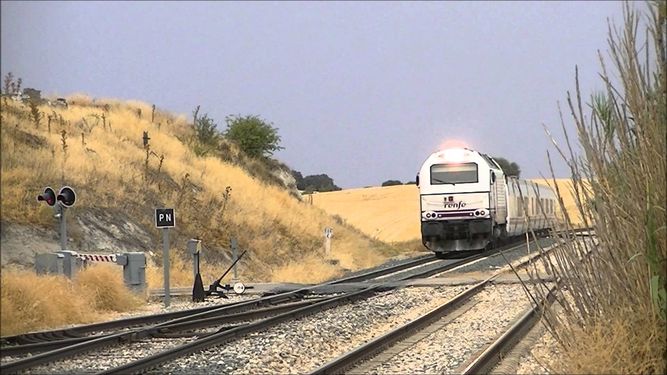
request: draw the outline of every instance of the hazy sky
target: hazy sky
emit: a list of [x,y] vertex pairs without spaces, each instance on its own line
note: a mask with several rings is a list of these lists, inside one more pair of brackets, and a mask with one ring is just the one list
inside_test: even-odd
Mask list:
[[[257,114],[277,127],[285,148],[274,156],[305,175],[327,173],[342,188],[378,185],[387,179],[412,180],[425,158],[447,140],[462,140],[472,148],[518,162],[526,178],[548,173],[546,150],[552,149],[541,125],[545,124],[561,136],[557,100],[565,106],[566,91],[574,88],[574,67],[578,64],[584,94],[600,86],[597,50],[607,51],[607,19],[622,22],[622,2],[300,2],[288,3],[254,2],[11,2],[1,1],[1,73],[23,77],[23,86],[41,89],[45,95],[68,95],[79,91],[91,96],[141,100],[189,117],[196,104],[225,130],[224,117],[230,114]],[[568,176],[564,163],[557,162],[557,175]]]

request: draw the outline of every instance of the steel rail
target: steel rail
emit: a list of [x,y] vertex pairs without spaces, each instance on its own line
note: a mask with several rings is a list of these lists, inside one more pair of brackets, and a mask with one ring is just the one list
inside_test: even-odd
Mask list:
[[[182,317],[148,327],[140,328],[96,338],[14,361],[0,366],[0,372],[13,372],[33,367],[85,352],[93,349],[125,342],[133,342],[147,338],[157,333],[159,329],[204,318],[218,317],[253,307],[255,308],[302,298],[316,288],[326,285],[331,285],[344,282],[340,279],[306,287],[293,291],[276,294],[254,300],[219,306],[215,306],[211,309]],[[218,334],[208,335],[192,343],[173,349],[180,353],[172,357],[174,358],[192,353],[206,347],[219,345],[216,340],[221,339],[220,343],[225,342],[223,337],[232,337],[272,326],[281,322],[312,314],[334,306],[350,302],[368,295],[372,295],[380,291],[397,288],[388,281],[383,284],[376,285],[354,292],[320,302],[256,322],[226,330]],[[489,251],[470,257],[452,261],[439,261],[435,267],[424,267],[428,270],[402,277],[398,281],[421,277],[425,277],[445,271],[473,261],[487,255]],[[164,361],[171,359],[171,351],[166,351],[147,358],[145,363],[140,360],[130,363],[138,368],[146,368],[152,366],[150,358],[157,356],[164,355]],[[419,261],[410,260],[402,264],[387,268],[395,271],[396,267],[410,268],[415,265],[405,266]],[[133,371],[124,366],[117,369],[124,372]],[[190,344],[197,344],[195,349],[191,349]]]
[[484,289],[484,287],[498,275],[494,275],[455,296],[444,304],[432,310],[424,315],[383,335],[376,338],[322,366],[310,373],[311,375],[330,374],[340,374],[364,360],[379,353],[385,348],[390,346],[400,341],[414,332],[419,331],[452,312],[456,309],[463,303]]
[[[502,274],[511,272],[510,270],[497,273],[490,277],[474,285],[468,290],[462,292],[444,304],[436,308],[416,319],[368,342],[357,348],[327,363],[310,373],[311,375],[330,374],[339,374],[358,365],[362,361],[375,355],[398,342],[402,341],[406,337],[416,332],[420,331],[457,309],[461,304],[480,292],[492,281]],[[548,253],[559,245],[554,244],[544,249],[542,252],[533,255],[516,265],[514,269],[525,267],[536,259]]]
[[[282,314],[262,320],[220,332],[194,341],[126,364],[100,373],[103,374],[124,374],[138,372],[152,368],[168,361],[204,350],[208,348],[218,346],[241,337],[249,333],[260,331],[274,326],[283,322],[293,320],[314,314],[336,306],[341,306],[351,302],[369,297],[379,292],[396,288],[391,286],[387,284],[372,285],[364,289],[339,296]],[[449,263],[441,261],[439,273],[448,270],[471,261],[466,258]],[[418,276],[410,275],[403,279],[405,280]],[[433,267],[425,272],[434,272]]]
[[[203,308],[199,308],[200,312],[194,314],[187,310],[179,312],[181,317],[147,327],[133,329],[128,331],[111,334],[83,341],[76,342],[70,345],[45,352],[26,358],[0,365],[0,372],[14,372],[30,368],[98,348],[125,342],[134,342],[151,336],[158,329],[205,318],[219,317],[236,312],[241,312],[248,309],[272,305],[302,298],[316,288],[327,285],[332,285],[342,282],[341,279],[301,288],[293,291],[276,294],[249,301],[244,301],[225,305]],[[413,266],[414,259],[390,268],[404,267],[408,268]],[[110,323],[118,323],[119,321],[100,323],[95,326],[106,326]],[[132,322],[140,321],[144,317],[131,318]],[[4,349],[0,349],[0,353],[4,355]],[[375,286],[373,290],[382,288]],[[153,320],[153,315],[147,317]],[[181,314],[186,311],[186,315]]]
[[[0,342],[7,344],[25,345],[50,341],[62,341],[70,339],[82,339],[88,333],[142,325],[158,323],[180,318],[187,319],[192,316],[196,318],[201,317],[200,313],[212,313],[209,315],[217,315],[221,308],[228,314],[231,306],[238,306],[239,309],[252,308],[256,305],[267,305],[262,301],[266,301],[270,304],[280,303],[285,300],[289,300],[292,295],[304,293],[321,286],[332,285],[350,282],[369,280],[381,276],[426,263],[436,259],[432,254],[405,261],[393,266],[331,281],[304,288],[294,291],[267,295],[252,301],[241,301],[228,304],[202,307],[179,311],[121,319],[111,321],[78,326],[70,328],[29,333],[10,336],[0,337]],[[2,346],[0,350],[4,355],[5,350],[14,346]]]
[[[132,327],[132,326],[150,324],[187,316],[194,313],[204,312],[216,309],[222,306],[231,306],[245,301],[241,301],[223,305],[209,306],[180,311],[120,319],[104,322],[84,325],[76,327],[54,330],[29,333],[10,336],[1,337],[0,341],[6,344],[28,344],[47,341],[60,340],[68,338],[79,338],[88,333],[107,330]],[[4,346],[0,350],[4,351]]]
[[513,348],[530,330],[539,320],[544,309],[552,303],[555,299],[555,292],[558,286],[553,286],[543,301],[539,304],[531,307],[506,331],[501,335],[466,367],[461,373],[466,375],[475,374],[488,373],[502,360],[503,356]]
[[[151,336],[167,334],[177,332],[206,328],[218,324],[226,324],[259,319],[274,315],[300,307],[312,304],[322,300],[322,298],[301,301],[233,314],[225,315],[163,325],[153,330]],[[82,342],[109,336],[114,333],[108,334],[67,339],[56,341],[49,341],[30,344],[12,346],[0,349],[3,356],[16,356],[53,350]]]

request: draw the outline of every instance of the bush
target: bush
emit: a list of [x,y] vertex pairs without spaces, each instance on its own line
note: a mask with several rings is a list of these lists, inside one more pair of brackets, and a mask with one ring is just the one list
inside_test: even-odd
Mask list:
[[521,170],[517,163],[513,162],[501,157],[492,157],[499,165],[503,171],[507,176],[511,176],[520,177]]
[[308,193],[311,193],[315,191],[322,192],[337,191],[342,189],[335,184],[332,178],[325,174],[311,175],[304,177],[302,175],[299,171],[292,170],[292,175],[295,179],[298,190],[305,191]]
[[[73,281],[63,276],[46,275],[40,276],[30,271],[3,269],[0,285],[1,300],[0,319],[0,332],[3,336],[51,328],[68,324],[89,323],[107,318],[104,314],[113,311],[120,312],[129,311],[139,306],[143,302],[123,285],[122,272],[117,265],[102,264],[90,266],[79,272]],[[41,288],[35,286],[48,286],[48,290]]]
[[388,180],[384,182],[383,182],[381,186],[383,187],[387,186],[391,186],[402,185],[402,182],[398,180]]
[[273,127],[272,125],[259,117],[254,115],[249,115],[244,117],[238,116],[229,116],[226,118],[227,128],[224,134],[225,137],[238,145],[248,156],[256,158],[270,156],[276,151],[283,149],[279,144],[282,138],[278,135],[278,129]]
[[197,156],[204,156],[217,148],[220,140],[220,134],[217,129],[217,125],[206,113],[203,116],[196,118],[194,124],[196,145],[194,145],[193,150]]

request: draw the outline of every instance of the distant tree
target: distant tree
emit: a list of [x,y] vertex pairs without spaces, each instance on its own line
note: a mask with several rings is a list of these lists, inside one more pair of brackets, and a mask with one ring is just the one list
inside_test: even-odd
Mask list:
[[4,78],[4,93],[8,95],[13,94],[14,81],[14,77],[12,72],[8,72]]
[[301,173],[301,172],[295,170],[291,170],[291,173],[295,180],[296,184],[298,190],[305,190],[304,179]]
[[511,176],[520,177],[521,170],[517,163],[513,162],[501,157],[492,157],[499,165],[503,171],[507,176]]
[[226,118],[227,128],[224,134],[226,138],[235,143],[249,156],[257,158],[272,155],[276,150],[284,149],[279,144],[281,140],[276,128],[269,123],[257,116],[253,115],[243,116],[229,116]]
[[381,186],[383,187],[387,186],[391,186],[402,185],[402,182],[398,180],[388,180],[384,182],[383,182]]
[[406,185],[416,185],[416,181],[409,181],[404,184]]
[[195,133],[195,139],[194,152],[199,156],[203,156],[207,154],[211,151],[217,148],[221,135],[217,129],[217,125],[214,120],[208,117],[208,113],[200,117],[195,117],[194,127]]
[[320,192],[335,191],[341,190],[341,187],[336,186],[332,178],[325,174],[311,175],[303,177],[301,173],[292,169],[292,174],[296,181],[298,191],[299,190],[308,192],[312,192],[316,191]]

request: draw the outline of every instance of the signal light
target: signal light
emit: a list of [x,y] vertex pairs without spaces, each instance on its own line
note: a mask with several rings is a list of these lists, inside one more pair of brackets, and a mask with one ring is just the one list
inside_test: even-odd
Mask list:
[[57,196],[57,200],[65,207],[70,207],[74,204],[76,199],[76,195],[74,191],[71,187],[67,186],[61,188]]
[[56,202],[57,198],[55,193],[53,189],[50,187],[46,187],[44,191],[44,193],[40,194],[37,198],[38,201],[44,201],[50,206],[54,206]]

